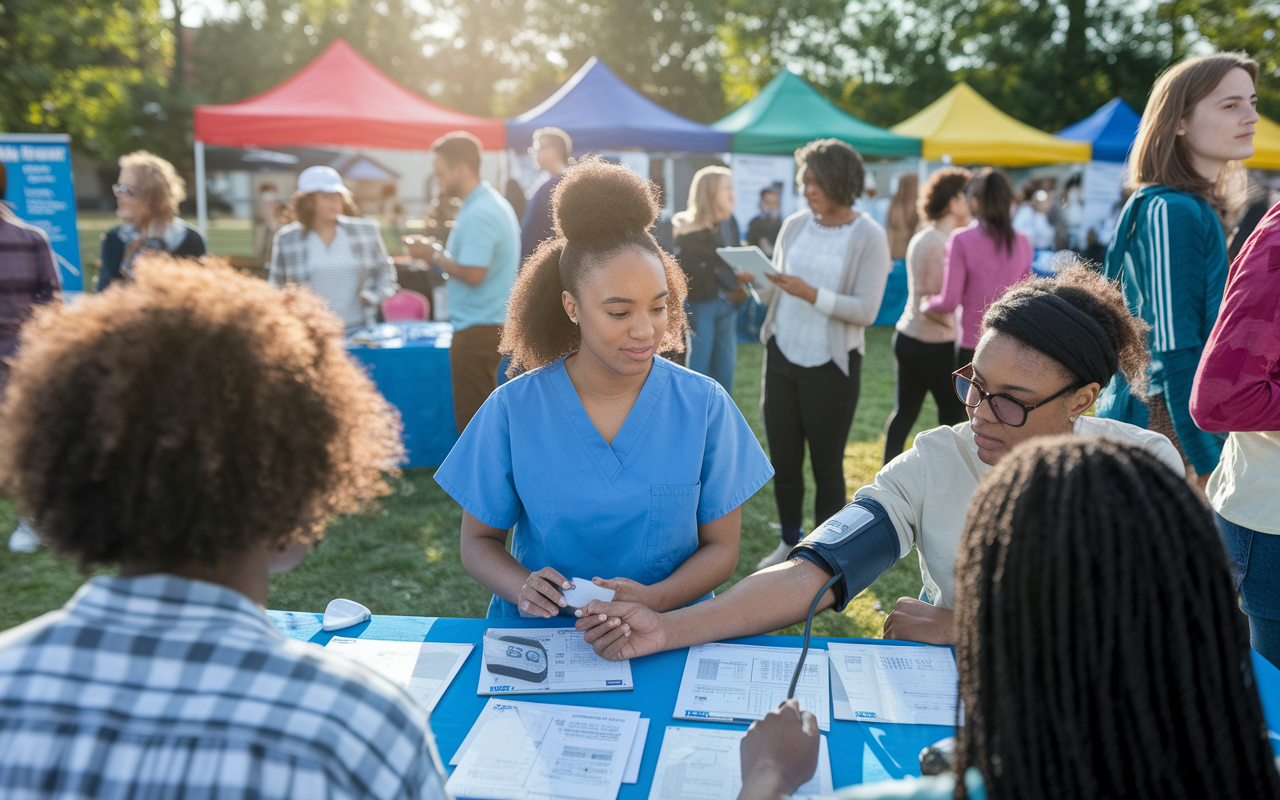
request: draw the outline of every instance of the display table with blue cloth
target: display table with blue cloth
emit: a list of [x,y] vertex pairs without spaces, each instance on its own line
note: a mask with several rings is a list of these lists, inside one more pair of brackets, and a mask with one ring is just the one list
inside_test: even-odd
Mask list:
[[[449,762],[489,698],[477,695],[483,636],[488,627],[561,627],[571,620],[502,620],[375,616],[368,622],[332,633],[321,630],[321,614],[269,611],[269,616],[286,636],[323,645],[334,635],[379,640],[443,642],[476,646],[432,713],[431,724],[442,759]],[[673,720],[676,697],[687,656],[687,648],[632,659],[634,691],[513,696],[523,701],[638,711],[652,721],[643,752],[639,783],[622,785],[619,800],[647,799],[666,726],[707,726],[742,730],[741,726]],[[951,726],[888,724],[832,720],[828,734],[834,787],[919,775],[918,756],[923,748],[954,733]],[[1254,667],[1270,729],[1280,728],[1280,671],[1254,652]],[[736,643],[800,648],[801,639],[793,636],[758,636],[732,640]],[[864,640],[812,638],[812,648],[824,649],[828,641],[855,642]],[[914,643],[874,640],[876,644],[916,647]],[[1280,753],[1277,734],[1272,734],[1273,749]]]
[[383,396],[399,410],[403,424],[403,439],[408,458],[405,467],[435,467],[441,464],[458,438],[452,400],[449,360],[453,329],[449,323],[414,321],[382,324],[358,330],[347,338],[348,350],[366,369]]

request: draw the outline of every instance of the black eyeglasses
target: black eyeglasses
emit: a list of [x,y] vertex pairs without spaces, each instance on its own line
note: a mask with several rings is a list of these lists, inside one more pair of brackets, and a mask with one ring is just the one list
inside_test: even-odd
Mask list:
[[1078,383],[1071,384],[1044,400],[1033,405],[1027,405],[1007,394],[987,392],[972,380],[973,368],[971,363],[952,373],[956,396],[968,407],[976,410],[984,400],[988,401],[992,412],[998,421],[1011,427],[1020,427],[1024,425],[1029,412],[1046,404],[1068,392],[1078,388]]
[[115,183],[112,187],[113,194],[118,195],[132,197],[136,196],[136,192],[134,188],[123,184]]

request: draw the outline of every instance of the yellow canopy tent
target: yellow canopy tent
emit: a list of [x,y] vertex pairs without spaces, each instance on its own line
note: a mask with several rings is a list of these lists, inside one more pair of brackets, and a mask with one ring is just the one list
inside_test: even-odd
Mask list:
[[1265,117],[1261,117],[1255,126],[1255,136],[1253,142],[1256,156],[1244,162],[1245,167],[1256,169],[1280,170],[1280,125]]
[[1065,162],[1088,162],[1091,157],[1091,145],[1087,142],[1068,140],[1041,131],[1018,121],[993,106],[966,83],[961,82],[929,106],[890,130],[899,135],[923,139],[923,158],[936,161],[949,154],[952,163],[963,164],[977,163],[1012,167]]

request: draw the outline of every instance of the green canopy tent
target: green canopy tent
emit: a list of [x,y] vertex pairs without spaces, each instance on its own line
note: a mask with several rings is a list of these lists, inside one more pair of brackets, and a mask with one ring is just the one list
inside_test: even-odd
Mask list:
[[921,152],[921,140],[898,135],[860,120],[842,111],[816,90],[804,78],[784,69],[757,96],[711,126],[715,130],[732,134],[732,151],[736,153],[789,154],[816,138],[835,138],[850,143],[866,157],[918,157]]

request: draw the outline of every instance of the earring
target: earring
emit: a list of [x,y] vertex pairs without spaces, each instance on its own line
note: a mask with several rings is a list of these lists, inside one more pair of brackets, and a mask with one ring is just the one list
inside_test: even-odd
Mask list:
[[576,325],[578,324],[578,320],[574,317],[570,317],[571,322]]
[[1076,422],[1078,418],[1077,416],[1070,416],[1069,419],[1072,423]]

